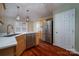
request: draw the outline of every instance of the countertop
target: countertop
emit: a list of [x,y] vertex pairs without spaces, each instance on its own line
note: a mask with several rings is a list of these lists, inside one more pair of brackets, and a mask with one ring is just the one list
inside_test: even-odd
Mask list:
[[22,32],[24,33],[20,33],[14,37],[19,36],[25,34],[30,34],[35,33],[37,32]]
[[7,48],[12,46],[16,46],[17,42],[15,37],[0,37],[0,49],[2,49]]
[[5,35],[4,33],[1,34],[0,32],[0,49],[8,48],[9,47],[16,46],[17,44],[16,37],[24,34],[34,33],[36,32],[23,32],[25,33],[21,33],[17,35],[9,37],[1,37]]

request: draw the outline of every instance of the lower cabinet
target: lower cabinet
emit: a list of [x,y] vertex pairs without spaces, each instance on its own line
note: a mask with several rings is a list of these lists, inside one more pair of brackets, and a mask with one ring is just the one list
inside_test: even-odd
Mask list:
[[4,49],[0,49],[0,56],[15,56],[15,51],[16,53],[15,48],[17,47],[13,46],[11,47],[9,47]]
[[36,37],[35,39],[35,33],[30,33],[32,34],[26,34],[26,49],[30,48],[34,46],[35,46],[35,41]]
[[35,35],[36,40],[35,38],[35,44],[36,46],[39,45],[41,39],[41,35],[40,32],[37,32]]
[[24,34],[16,37],[17,43],[16,50],[16,54],[17,56],[21,55],[26,48],[26,35]]

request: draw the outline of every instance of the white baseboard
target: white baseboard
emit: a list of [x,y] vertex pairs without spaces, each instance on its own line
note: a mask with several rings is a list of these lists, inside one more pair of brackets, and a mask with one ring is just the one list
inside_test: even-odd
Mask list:
[[74,49],[70,49],[72,50],[68,50],[74,53],[79,54],[79,52]]
[[[79,54],[79,52],[74,49],[66,49],[67,50],[71,51],[72,52],[77,54]],[[57,46],[54,42],[53,45]],[[58,46],[59,47],[59,46]],[[62,48],[62,47],[61,47]],[[65,49],[65,48],[64,48]]]

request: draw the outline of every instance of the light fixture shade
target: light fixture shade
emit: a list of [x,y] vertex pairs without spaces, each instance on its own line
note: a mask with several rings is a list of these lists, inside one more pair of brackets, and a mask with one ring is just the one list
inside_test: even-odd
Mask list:
[[26,17],[26,22],[29,22],[29,16]]
[[17,15],[16,20],[20,20],[20,16],[18,16]]

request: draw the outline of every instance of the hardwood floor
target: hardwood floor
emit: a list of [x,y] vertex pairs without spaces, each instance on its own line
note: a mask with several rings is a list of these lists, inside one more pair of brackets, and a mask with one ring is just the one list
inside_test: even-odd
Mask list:
[[38,45],[40,46],[33,47],[27,50],[25,50],[21,56],[79,56],[79,55],[73,53],[62,48],[49,44],[45,42],[42,42]]

